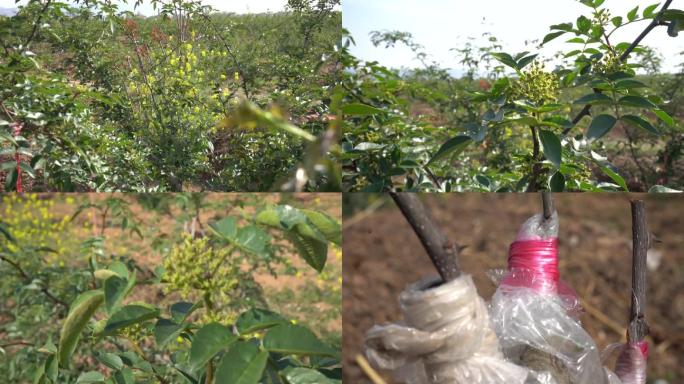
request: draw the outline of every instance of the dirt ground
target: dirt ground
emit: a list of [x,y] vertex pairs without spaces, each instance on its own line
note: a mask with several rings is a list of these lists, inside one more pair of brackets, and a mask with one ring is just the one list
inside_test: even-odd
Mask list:
[[[629,198],[645,198],[649,228],[659,241],[649,252],[649,266],[646,317],[650,326],[649,382],[662,378],[669,384],[684,383],[684,219],[684,196],[673,195],[577,194],[564,193],[554,195],[560,218],[560,276],[576,290],[583,304],[582,323],[602,351],[607,345],[623,340],[628,319],[631,282],[631,219]],[[419,241],[390,199],[384,196],[386,203],[378,205],[378,200],[344,218],[343,271],[343,327],[344,383],[371,383],[355,361],[355,356],[363,351],[363,334],[373,325],[401,320],[397,301],[398,295],[406,285],[428,275],[436,274]],[[461,253],[461,264],[464,271],[472,275],[480,293],[486,300],[490,299],[496,287],[486,275],[488,270],[505,268],[508,246],[514,240],[520,224],[528,217],[541,210],[539,196],[532,194],[476,194],[424,195],[423,199],[433,216],[451,240],[466,247]],[[348,215],[354,207],[345,206],[344,210]],[[388,372],[381,372],[390,383]]]

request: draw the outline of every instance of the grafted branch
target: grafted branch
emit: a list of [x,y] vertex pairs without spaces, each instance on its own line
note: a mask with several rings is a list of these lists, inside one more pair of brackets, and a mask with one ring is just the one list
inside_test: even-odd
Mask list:
[[643,200],[631,200],[632,224],[633,248],[632,273],[632,287],[630,317],[630,321],[627,335],[629,343],[643,341],[648,333],[648,326],[645,317],[646,297],[647,275],[647,268],[646,264],[647,256],[647,252],[650,246],[650,237],[647,226],[644,204]]
[[458,244],[450,242],[436,224],[424,206],[415,194],[411,193],[402,193],[390,192],[390,194],[420,240],[432,262],[444,282],[452,281],[460,276],[461,273],[458,261],[458,255],[460,248]]
[[541,195],[543,210],[543,215],[545,220],[550,219],[555,211],[555,208],[551,192],[547,191],[541,191]]

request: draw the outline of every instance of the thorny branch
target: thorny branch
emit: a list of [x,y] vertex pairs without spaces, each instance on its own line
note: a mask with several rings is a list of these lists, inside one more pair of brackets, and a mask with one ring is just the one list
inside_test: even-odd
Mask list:
[[[27,274],[21,266],[17,263],[3,255],[0,255],[0,259],[6,262],[14,268],[19,273],[26,283],[29,283],[33,281],[33,278]],[[68,308],[68,304],[62,300],[58,298],[51,293],[49,291],[44,285],[40,289],[44,294],[54,302]]]

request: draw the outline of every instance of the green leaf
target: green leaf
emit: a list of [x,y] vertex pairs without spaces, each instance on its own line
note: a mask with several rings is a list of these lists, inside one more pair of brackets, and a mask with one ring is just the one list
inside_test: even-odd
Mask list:
[[154,333],[155,341],[158,346],[162,347],[174,340],[186,329],[187,325],[185,324],[180,324],[168,319],[160,318],[156,323],[154,329]]
[[111,314],[118,306],[121,302],[125,296],[127,290],[126,289],[128,285],[128,281],[118,276],[111,276],[105,280],[104,286],[105,300],[105,305],[107,312]]
[[652,109],[657,109],[658,107],[653,103],[649,100],[643,97],[639,96],[628,95],[623,97],[619,99],[618,103],[623,106],[643,108]]
[[76,384],[85,384],[100,383],[104,382],[105,378],[103,374],[99,372],[95,371],[88,371],[90,372],[85,372],[80,375],[79,376],[76,382]]
[[549,42],[566,33],[566,31],[559,31],[557,32],[552,32],[548,34],[544,37],[541,45],[543,45]]
[[522,70],[522,69],[533,61],[539,55],[535,54],[532,54],[534,55],[531,55],[524,57],[518,61],[517,66],[518,68]]
[[628,20],[630,21],[634,21],[637,17],[639,6],[636,6],[635,8],[630,11],[627,15]]
[[197,304],[181,301],[183,302],[178,302],[173,304],[169,307],[169,311],[173,320],[178,323],[185,321],[186,318],[196,310],[202,306],[201,301]]
[[115,370],[119,370],[123,368],[123,362],[119,356],[115,354],[111,353],[98,353],[94,355],[101,363],[110,368]]
[[606,114],[602,114],[593,118],[593,119],[588,129],[586,136],[589,139],[598,139],[602,137],[610,131],[614,127],[617,120],[614,116]]
[[599,104],[612,103],[613,99],[606,95],[601,93],[593,93],[584,96],[574,101],[574,104]]
[[211,359],[220,351],[226,348],[236,341],[237,337],[233,335],[229,328],[223,325],[216,323],[209,323],[198,330],[194,337],[190,351],[189,358],[190,365],[194,370],[206,364]]
[[473,140],[468,136],[460,135],[450,139],[442,145],[434,156],[430,160],[427,165],[429,165],[444,158],[448,156],[454,156],[463,151]]
[[616,16],[611,19],[612,24],[616,27],[620,27],[622,24],[623,18],[620,16]]
[[661,109],[657,109],[653,111],[659,119],[663,121],[664,123],[670,127],[674,127],[675,126],[675,122],[674,120],[668,113]]
[[153,306],[146,304],[131,304],[120,308],[108,319],[103,334],[106,336],[114,334],[121,329],[155,318],[159,315],[159,309]]
[[113,378],[115,383],[118,384],[135,384],[135,377],[133,371],[129,368],[125,368],[121,370],[114,373]]
[[227,217],[215,222],[209,224],[210,229],[219,236],[229,240],[235,239],[237,235],[237,223],[235,217]]
[[553,192],[562,192],[565,190],[565,186],[566,182],[564,175],[559,171],[556,171],[550,179],[549,184],[550,190]]
[[83,292],[72,304],[69,312],[61,330],[59,344],[59,362],[63,367],[67,366],[71,355],[75,349],[81,333],[90,319],[104,300],[104,293],[99,290]]
[[342,110],[343,114],[347,115],[362,116],[367,115],[371,115],[385,113],[383,110],[366,104],[360,103],[353,103],[342,106]]
[[655,15],[655,11],[659,5],[659,3],[655,3],[645,8],[643,14],[644,18],[651,18]]
[[320,273],[323,269],[327,260],[327,243],[308,236],[304,236],[301,232],[306,232],[307,227],[310,231],[310,228],[303,224],[298,224],[294,230],[286,232],[285,236],[295,247],[302,258],[312,267]]
[[651,125],[651,123],[638,116],[634,115],[625,115],[620,117],[620,119],[638,127],[642,128],[647,131],[654,134],[659,135],[660,133],[656,128]]
[[341,246],[342,238],[342,232],[340,223],[336,220],[324,213],[317,211],[306,209],[300,210],[306,215],[309,220],[324,236],[327,240],[337,245]]
[[16,185],[18,178],[18,173],[16,167],[13,167],[9,172],[6,177],[5,184],[5,190],[6,192],[13,191],[16,189]]
[[591,20],[586,17],[582,15],[577,19],[576,24],[579,31],[583,33],[588,33],[591,28],[592,25]]
[[288,324],[282,324],[274,327],[269,330],[263,340],[263,347],[269,351],[283,354],[308,355],[317,355],[330,356],[334,357],[338,355],[333,349],[322,342],[308,329],[300,325]]
[[309,368],[299,367],[289,367],[284,371],[285,377],[289,384],[342,384],[341,380],[337,380],[329,378],[324,375],[320,372]]
[[265,231],[260,228],[253,225],[250,225],[239,229],[236,237],[234,243],[243,250],[262,256],[266,253],[267,247],[270,243],[271,238]]
[[234,344],[226,354],[222,358],[218,366],[216,373],[216,383],[245,384],[258,384],[263,374],[268,358],[268,352],[259,350],[257,346],[248,342],[239,342]]
[[626,183],[623,177],[619,175],[616,171],[617,170],[612,169],[612,166],[601,166],[601,170],[608,176],[619,186],[625,191],[629,191]]
[[632,79],[624,79],[616,82],[616,89],[625,89],[642,88],[647,87],[645,84],[639,81]]
[[276,325],[289,323],[289,321],[277,313],[265,309],[254,308],[242,313],[238,318],[235,325],[240,334],[246,334],[272,327]]
[[543,130],[539,130],[539,136],[543,149],[543,151],[547,159],[553,163],[556,167],[560,167],[562,156],[562,149],[561,145],[560,140],[557,135],[550,131],[541,129]]
[[519,70],[517,62],[514,59],[511,55],[503,52],[494,52],[490,53],[490,55],[500,62],[516,70]]

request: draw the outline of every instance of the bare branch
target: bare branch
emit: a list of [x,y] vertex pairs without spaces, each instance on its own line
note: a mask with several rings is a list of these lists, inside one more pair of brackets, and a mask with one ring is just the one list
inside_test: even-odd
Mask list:
[[416,194],[410,193],[402,193],[390,192],[390,194],[413,229],[423,245],[436,269],[444,282],[452,281],[460,276],[461,273],[458,261],[458,255],[460,248],[458,244],[450,242],[436,224],[424,206],[418,198]]
[[647,226],[644,204],[643,200],[631,200],[632,224],[633,248],[632,273],[632,287],[630,317],[630,322],[627,335],[629,343],[643,341],[649,331],[645,316],[646,299],[647,277],[647,268],[646,264],[647,254],[650,245],[649,234]]

